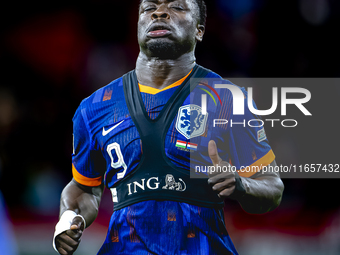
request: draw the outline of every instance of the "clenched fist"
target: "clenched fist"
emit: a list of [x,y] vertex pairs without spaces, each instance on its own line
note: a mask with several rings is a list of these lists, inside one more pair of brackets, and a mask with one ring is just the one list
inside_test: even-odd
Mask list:
[[72,221],[70,228],[70,229],[63,232],[57,236],[56,235],[55,241],[55,245],[58,252],[62,255],[72,255],[75,251],[80,243],[80,239],[82,235],[84,228],[84,222],[82,218],[78,216],[76,216]]

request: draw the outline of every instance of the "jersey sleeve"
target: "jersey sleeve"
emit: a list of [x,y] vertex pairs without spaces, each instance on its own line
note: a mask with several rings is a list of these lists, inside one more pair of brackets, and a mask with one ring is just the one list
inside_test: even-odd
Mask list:
[[86,108],[82,108],[80,105],[73,118],[73,143],[72,166],[72,170],[73,178],[79,183],[83,185],[92,187],[101,185],[105,169],[101,163],[103,157],[99,146],[96,146],[96,144],[92,137],[91,133],[88,126],[88,122],[86,112]]
[[[250,177],[274,161],[275,157],[267,139],[264,127],[264,123],[259,116],[253,114],[250,111],[247,104],[247,93],[242,87],[242,91],[244,94],[244,101],[245,105],[244,110],[244,115],[232,115],[232,125],[230,129],[229,145],[232,163],[236,168],[240,176],[245,177]],[[254,100],[252,105],[257,109]]]

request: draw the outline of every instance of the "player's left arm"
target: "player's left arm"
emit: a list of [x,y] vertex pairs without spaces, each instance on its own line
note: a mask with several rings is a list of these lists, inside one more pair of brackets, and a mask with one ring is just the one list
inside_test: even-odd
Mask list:
[[[284,188],[283,182],[281,180],[278,173],[273,172],[266,172],[266,174],[259,172],[250,178],[240,177],[237,172],[230,171],[221,173],[215,172],[209,175],[208,182],[221,198],[231,198],[237,200],[246,212],[254,214],[259,214],[268,212],[276,208],[280,204]],[[215,141],[210,141],[208,147],[208,152],[211,160],[214,166],[231,166],[228,162],[224,161],[219,157],[217,147]],[[275,160],[269,165],[274,166],[276,165]]]

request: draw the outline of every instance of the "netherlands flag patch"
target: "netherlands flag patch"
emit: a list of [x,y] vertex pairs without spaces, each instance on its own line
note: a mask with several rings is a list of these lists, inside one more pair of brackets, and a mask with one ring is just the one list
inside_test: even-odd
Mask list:
[[198,144],[187,142],[179,140],[177,140],[176,143],[176,147],[186,150],[192,150],[196,151],[198,146]]
[[188,142],[187,147],[187,149],[194,150],[196,151],[197,149],[198,144],[196,144]]

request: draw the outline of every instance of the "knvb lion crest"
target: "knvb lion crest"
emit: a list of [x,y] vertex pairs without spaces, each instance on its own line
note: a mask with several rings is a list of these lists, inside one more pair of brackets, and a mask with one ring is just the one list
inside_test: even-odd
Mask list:
[[176,128],[178,131],[180,133],[188,139],[200,136],[205,133],[206,123],[207,123],[208,113],[205,115],[202,114],[202,110],[201,107],[193,104],[189,104],[191,105],[186,105],[179,108],[178,115],[176,123]]

